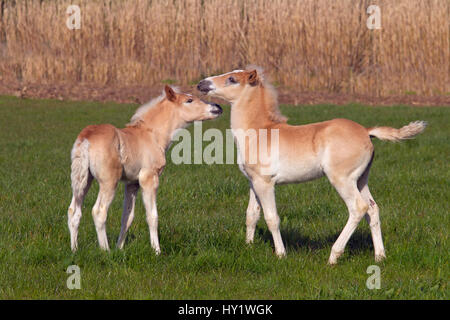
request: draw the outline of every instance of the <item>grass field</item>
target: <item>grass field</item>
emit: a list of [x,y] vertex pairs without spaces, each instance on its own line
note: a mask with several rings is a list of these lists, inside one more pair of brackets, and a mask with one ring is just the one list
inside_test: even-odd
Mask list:
[[[381,125],[401,126],[413,120],[421,119],[430,122],[427,130],[416,139],[398,144],[374,141],[376,152],[370,180],[371,191],[380,207],[387,260],[378,264],[381,269],[381,290],[366,289],[367,267],[374,264],[373,249],[368,226],[362,221],[337,266],[327,266],[327,259],[332,245],[346,222],[347,212],[343,203],[326,179],[299,185],[280,186],[276,189],[282,234],[288,253],[287,258],[279,260],[273,253],[271,237],[262,218],[258,225],[255,245],[245,245],[245,214],[248,198],[248,183],[235,165],[175,165],[169,162],[162,176],[158,195],[159,229],[162,254],[156,257],[150,246],[143,205],[139,195],[135,217],[123,251],[116,250],[115,245],[119,232],[124,186],[119,187],[109,213],[107,230],[112,252],[100,252],[90,212],[95,200],[98,187],[95,182],[85,202],[79,237],[79,252],[71,254],[66,212],[71,198],[70,181],[70,151],[77,133],[87,124],[108,122],[122,127],[135,111],[137,105],[128,105],[19,99],[0,96],[0,277],[0,298],[41,299],[107,298],[162,299],[449,299],[449,159],[449,108],[369,107],[363,105],[282,107],[282,112],[290,118],[289,123],[307,123],[339,117],[350,118],[366,126]],[[67,267],[74,264],[81,268],[81,290],[70,290],[66,288]],[[224,116],[216,121],[204,122],[203,128],[217,127],[223,130],[229,127],[229,108],[225,107]]]

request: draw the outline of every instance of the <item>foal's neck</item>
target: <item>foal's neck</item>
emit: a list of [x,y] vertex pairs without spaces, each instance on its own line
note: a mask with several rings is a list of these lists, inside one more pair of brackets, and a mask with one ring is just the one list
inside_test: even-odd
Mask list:
[[160,146],[165,152],[170,145],[173,136],[176,130],[182,128],[186,125],[185,121],[180,118],[175,112],[173,106],[168,106],[164,103],[161,103],[150,110],[143,118],[140,127],[142,130],[146,130],[151,129],[152,132],[159,146]]
[[271,117],[270,110],[274,107],[273,104],[277,104],[276,99],[262,85],[254,87],[250,87],[245,90],[240,98],[233,103],[231,109],[231,128],[235,130],[240,129],[244,130],[266,128],[276,123]]

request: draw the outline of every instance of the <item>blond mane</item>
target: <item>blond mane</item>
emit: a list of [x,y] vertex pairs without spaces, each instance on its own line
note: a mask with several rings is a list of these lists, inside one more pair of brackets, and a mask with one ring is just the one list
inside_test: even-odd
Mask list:
[[282,115],[279,109],[278,99],[278,95],[276,90],[267,77],[265,76],[264,71],[260,66],[250,65],[246,67],[246,71],[256,70],[258,74],[259,79],[265,92],[264,99],[265,97],[265,102],[266,112],[268,113],[270,120],[279,123],[283,123],[287,122],[288,118]]
[[[160,103],[166,98],[166,94],[164,90],[163,90],[160,96],[154,98],[148,102],[141,106],[136,110],[127,126],[132,126],[136,125],[141,121],[143,121],[143,116],[150,110]],[[176,87],[171,87],[176,93],[180,93],[179,89]]]

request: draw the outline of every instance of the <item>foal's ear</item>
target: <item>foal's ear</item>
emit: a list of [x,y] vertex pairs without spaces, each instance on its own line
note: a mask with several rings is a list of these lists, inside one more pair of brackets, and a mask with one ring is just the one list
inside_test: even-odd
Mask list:
[[255,70],[251,71],[248,75],[248,83],[253,86],[257,84],[258,78],[257,70]]
[[176,99],[176,95],[174,91],[170,86],[166,85],[164,91],[165,89],[165,93],[168,100],[174,102]]

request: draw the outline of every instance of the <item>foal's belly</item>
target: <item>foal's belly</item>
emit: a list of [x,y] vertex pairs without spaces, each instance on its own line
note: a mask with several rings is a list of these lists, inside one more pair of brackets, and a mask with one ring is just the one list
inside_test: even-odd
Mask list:
[[278,163],[275,167],[276,168],[274,176],[274,180],[276,184],[298,183],[313,180],[321,177],[324,175],[323,170],[320,163],[316,157],[312,157],[308,158],[298,159],[293,160],[289,159],[280,159]]

